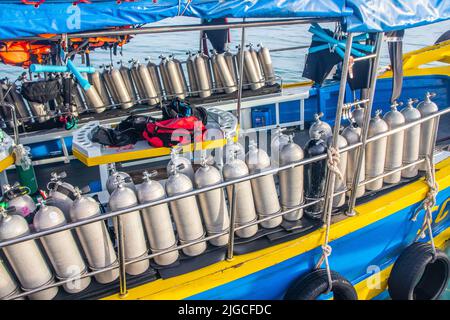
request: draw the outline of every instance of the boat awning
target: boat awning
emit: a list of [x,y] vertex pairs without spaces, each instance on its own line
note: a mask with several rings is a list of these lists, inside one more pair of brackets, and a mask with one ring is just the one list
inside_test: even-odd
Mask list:
[[124,26],[145,24],[180,15],[208,19],[224,17],[235,18],[297,18],[301,17],[318,18],[335,18],[341,20],[348,31],[360,32],[389,31],[433,23],[450,18],[450,1],[446,0],[288,0],[140,0],[131,1],[91,0],[1,0],[0,5],[0,39],[16,39],[43,34],[53,34],[70,33]]

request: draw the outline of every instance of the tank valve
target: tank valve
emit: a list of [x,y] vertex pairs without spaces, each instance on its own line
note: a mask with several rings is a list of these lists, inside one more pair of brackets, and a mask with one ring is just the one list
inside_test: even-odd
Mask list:
[[153,178],[157,176],[158,174],[157,170],[153,170],[150,172],[149,172],[146,170],[144,170],[143,173],[143,179],[147,181],[151,181],[151,178]]

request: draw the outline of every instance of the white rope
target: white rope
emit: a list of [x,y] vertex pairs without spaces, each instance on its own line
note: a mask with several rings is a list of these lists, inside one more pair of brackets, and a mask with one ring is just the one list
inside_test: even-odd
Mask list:
[[330,169],[342,182],[343,180],[343,175],[339,168],[340,160],[341,159],[340,155],[339,150],[333,147],[329,147],[327,151],[328,159],[327,158],[327,163],[328,169]]

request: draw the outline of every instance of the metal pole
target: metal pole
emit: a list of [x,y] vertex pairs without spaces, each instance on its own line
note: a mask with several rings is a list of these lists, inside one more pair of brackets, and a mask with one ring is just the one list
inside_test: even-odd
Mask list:
[[[246,32],[245,27],[242,27],[241,40],[240,53],[239,60],[240,58],[239,73],[239,84],[237,100],[237,115],[238,127],[240,126],[241,118],[241,112],[242,96],[243,84],[244,62],[244,52],[246,36]],[[245,17],[243,20],[244,24],[245,22]]]
[[375,58],[372,65],[370,83],[369,92],[368,97],[369,101],[366,105],[364,113],[364,120],[362,129],[361,138],[362,145],[356,149],[355,155],[357,158],[357,162],[356,171],[353,177],[352,185],[348,205],[348,209],[346,215],[350,216],[354,216],[355,214],[354,208],[356,203],[356,195],[358,183],[360,179],[362,162],[364,158],[365,148],[367,141],[369,122],[370,121],[376,85],[377,77],[377,70],[379,65],[381,46],[383,38],[383,33],[378,33],[376,37],[376,45]]
[[119,273],[119,277],[120,289],[119,293],[120,297],[125,297],[127,294],[126,276],[125,257],[125,252],[124,239],[123,228],[122,217],[118,215],[117,220],[117,239],[118,251]]
[[236,208],[236,203],[237,189],[236,184],[233,184],[232,187],[231,211],[230,223],[229,234],[229,238],[227,252],[227,261],[231,261],[233,258],[234,243],[235,233]]

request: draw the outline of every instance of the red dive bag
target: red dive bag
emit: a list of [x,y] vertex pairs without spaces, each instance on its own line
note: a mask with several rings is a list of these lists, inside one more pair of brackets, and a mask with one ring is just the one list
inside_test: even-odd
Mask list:
[[[154,147],[169,147],[180,144],[186,144],[194,142],[201,142],[205,127],[201,120],[194,116],[177,118],[148,123],[143,134],[144,139],[148,141],[148,143]],[[199,132],[195,132],[196,129]]]

